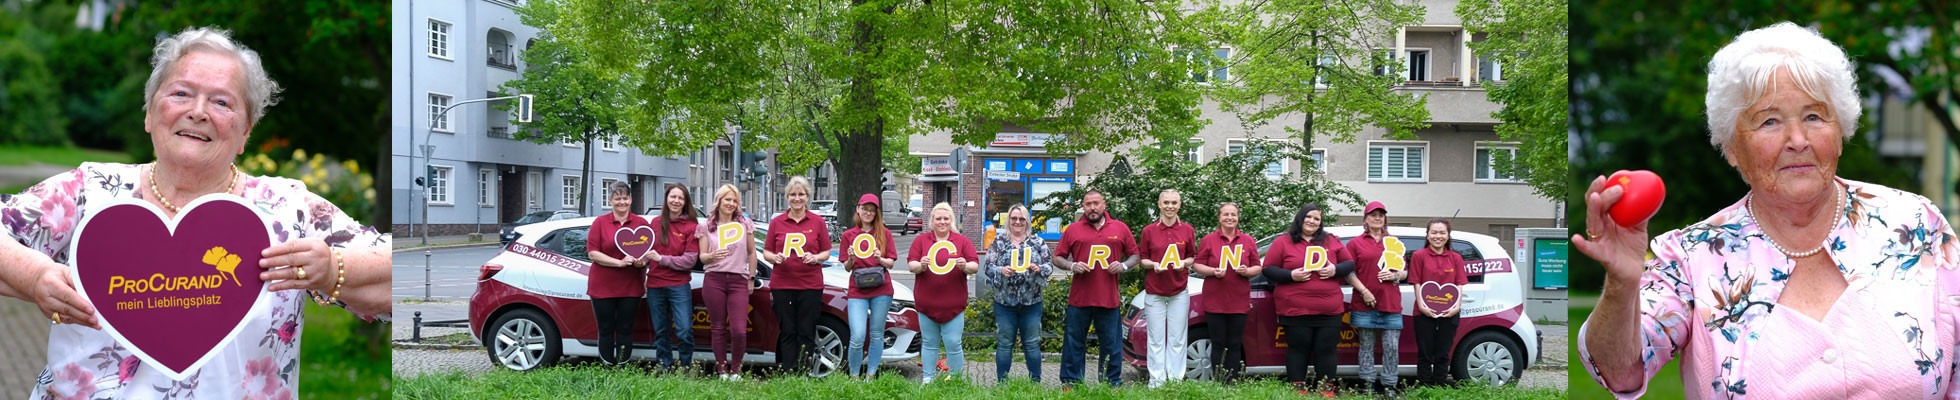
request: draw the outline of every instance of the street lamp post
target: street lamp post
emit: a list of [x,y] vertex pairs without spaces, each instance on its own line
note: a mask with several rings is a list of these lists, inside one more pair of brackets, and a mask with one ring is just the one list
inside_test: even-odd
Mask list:
[[420,186],[423,198],[421,244],[427,246],[429,233],[428,202],[429,204],[428,191],[432,183],[433,175],[428,173],[431,167],[430,162],[435,146],[429,142],[437,121],[443,118],[450,110],[465,104],[514,99],[519,100],[518,111],[518,123],[529,123],[532,119],[532,105],[534,101],[534,95],[528,94],[517,94],[519,95],[475,99],[458,102],[441,109],[435,117],[431,118],[421,148],[423,155],[423,164],[425,169],[424,180]]

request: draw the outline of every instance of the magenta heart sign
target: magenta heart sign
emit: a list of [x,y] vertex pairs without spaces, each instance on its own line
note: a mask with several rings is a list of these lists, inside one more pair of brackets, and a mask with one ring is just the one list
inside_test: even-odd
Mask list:
[[71,276],[84,298],[95,308],[103,329],[145,362],[175,380],[187,379],[231,341],[266,300],[266,283],[258,278],[260,254],[273,242],[267,223],[240,197],[224,194],[203,196],[185,207],[175,220],[166,219],[157,207],[129,198],[90,205],[70,244]]
[[1459,302],[1461,294],[1457,285],[1452,283],[1448,284],[1438,284],[1434,282],[1424,282],[1418,289],[1418,296],[1430,310],[1441,312],[1455,306]]
[[653,229],[648,226],[640,226],[632,228],[619,228],[614,235],[614,242],[628,259],[636,259],[645,255],[653,246]]

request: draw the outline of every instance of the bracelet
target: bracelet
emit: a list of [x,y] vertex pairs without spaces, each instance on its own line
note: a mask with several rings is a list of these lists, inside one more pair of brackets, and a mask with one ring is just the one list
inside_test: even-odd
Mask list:
[[330,248],[335,260],[336,272],[335,270],[336,281],[329,297],[323,300],[316,296],[315,298],[316,304],[323,306],[338,303],[338,297],[345,282],[345,265],[343,255],[339,248]]

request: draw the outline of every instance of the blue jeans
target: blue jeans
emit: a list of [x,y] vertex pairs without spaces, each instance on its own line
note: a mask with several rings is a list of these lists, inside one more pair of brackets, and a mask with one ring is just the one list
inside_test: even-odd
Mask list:
[[937,364],[939,356],[940,345],[944,345],[950,377],[963,377],[964,358],[963,353],[963,337],[964,315],[960,314],[948,322],[940,323],[922,316],[920,323],[924,337],[924,345],[922,349],[922,366],[924,381],[931,382],[938,371]]
[[1081,382],[1085,372],[1086,342],[1089,329],[1093,323],[1098,334],[1100,363],[1103,368],[1104,380],[1113,387],[1121,384],[1121,373],[1120,364],[1123,357],[1120,347],[1122,343],[1120,322],[1117,310],[1113,308],[1097,307],[1079,307],[1069,306],[1067,310],[1065,320],[1065,333],[1060,372],[1060,381],[1065,384],[1075,384]]
[[683,367],[691,365],[691,359],[695,349],[692,328],[692,310],[689,284],[679,284],[660,288],[647,288],[646,300],[656,336],[654,343],[656,358],[662,368],[671,368],[675,366],[675,360],[678,355],[678,364]]
[[1023,346],[1026,366],[1031,380],[1038,383],[1041,375],[1040,331],[1041,303],[1037,302],[1030,305],[1010,306],[997,303],[993,304],[997,329],[997,343],[996,360],[998,381],[1005,382],[1012,365],[1012,350],[1017,342]]
[[851,376],[867,375],[875,376],[882,359],[885,325],[892,299],[890,294],[867,299],[847,299],[847,321],[850,331],[850,338],[847,353],[847,374]]

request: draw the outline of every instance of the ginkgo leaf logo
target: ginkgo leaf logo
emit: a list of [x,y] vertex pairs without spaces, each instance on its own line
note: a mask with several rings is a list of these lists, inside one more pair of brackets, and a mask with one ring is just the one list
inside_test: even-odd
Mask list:
[[213,266],[222,273],[230,277],[234,281],[235,285],[242,287],[242,283],[237,280],[235,273],[236,266],[241,262],[241,258],[235,254],[230,254],[224,247],[218,246],[206,251],[202,258],[202,262]]
[[1406,268],[1406,261],[1403,257],[1407,249],[1400,239],[1392,236],[1384,239],[1383,243],[1384,247],[1383,254],[1379,262],[1379,267],[1386,270],[1395,271],[1400,271]]

